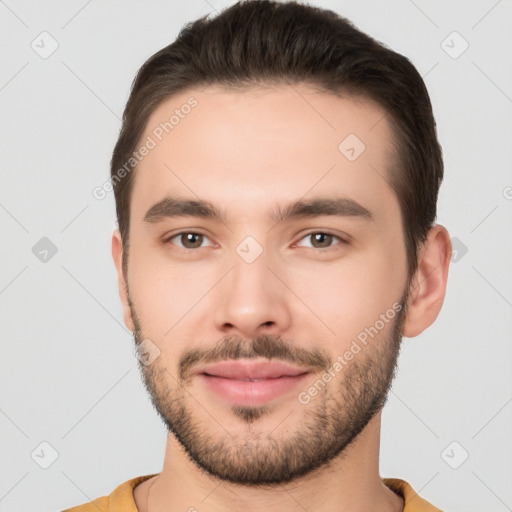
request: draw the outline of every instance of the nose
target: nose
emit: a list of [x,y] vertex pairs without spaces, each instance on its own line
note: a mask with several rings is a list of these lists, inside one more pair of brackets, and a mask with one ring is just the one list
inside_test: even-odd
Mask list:
[[236,335],[246,338],[252,338],[258,335],[265,334],[279,335],[289,328],[291,320],[289,305],[289,292],[285,285],[273,274],[277,273],[274,264],[271,272],[267,266],[268,262],[264,251],[261,256],[251,263],[245,261],[236,254],[233,261],[233,267],[216,291],[214,317],[215,327],[224,335]]

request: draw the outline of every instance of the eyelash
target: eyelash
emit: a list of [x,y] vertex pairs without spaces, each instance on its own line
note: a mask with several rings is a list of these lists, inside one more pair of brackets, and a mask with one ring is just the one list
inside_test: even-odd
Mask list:
[[337,235],[329,231],[313,231],[304,235],[299,241],[299,242],[313,235],[320,234],[321,234],[333,237],[333,239],[337,239],[340,243],[333,245],[326,248],[321,248],[311,247],[309,248],[316,249],[326,251],[330,249],[335,249],[337,245],[347,245],[348,241]]
[[[339,241],[340,243],[326,248],[322,248],[308,247],[312,249],[317,249],[323,252],[327,251],[327,250],[336,248],[337,245],[348,245],[349,242],[341,237],[329,231],[312,231],[302,236],[294,245],[308,237],[311,237],[312,235],[321,234],[331,236]],[[200,235],[208,239],[210,239],[202,233],[193,231],[181,231],[170,236],[163,240],[165,244],[172,243],[172,240],[185,234],[189,234]],[[205,247],[189,248],[178,246],[178,248],[188,252],[203,248]]]

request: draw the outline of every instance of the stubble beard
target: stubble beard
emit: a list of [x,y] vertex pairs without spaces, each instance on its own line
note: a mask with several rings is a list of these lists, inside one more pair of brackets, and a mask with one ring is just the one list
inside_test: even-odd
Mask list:
[[[294,429],[279,429],[280,424],[285,422],[287,416],[282,418],[271,406],[251,407],[231,407],[232,418],[218,418],[219,413],[198,397],[192,396],[189,390],[191,379],[189,370],[194,361],[201,359],[201,352],[195,351],[195,357],[181,357],[179,370],[169,371],[158,357],[151,365],[138,364],[153,405],[169,432],[173,434],[193,463],[213,477],[233,483],[251,486],[271,486],[291,482],[319,468],[330,465],[334,460],[345,455],[347,449],[386,403],[388,393],[395,375],[400,348],[405,311],[403,307],[390,322],[386,333],[382,332],[368,343],[308,404],[302,404],[297,400],[292,413],[299,412]],[[285,344],[280,338],[265,335],[257,337],[249,343],[238,338],[225,338],[220,343],[220,352],[234,359],[241,357],[271,357],[298,361],[292,344]],[[136,347],[145,339],[134,307],[131,303]],[[276,424],[270,432],[258,427],[258,420],[273,413],[276,417]],[[326,371],[334,364],[319,353],[310,355],[322,359]],[[237,422],[235,434],[230,426]],[[320,372],[315,379],[322,378]]]

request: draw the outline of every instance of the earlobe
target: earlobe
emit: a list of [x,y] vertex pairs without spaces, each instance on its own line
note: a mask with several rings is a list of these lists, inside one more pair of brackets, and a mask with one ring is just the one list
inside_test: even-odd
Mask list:
[[128,292],[126,278],[123,271],[123,257],[124,257],[121,234],[118,228],[113,232],[112,239],[112,255],[118,276],[118,290],[123,312],[123,317],[125,325],[130,331],[134,332],[134,325],[128,298]]
[[434,225],[429,231],[427,239],[419,251],[417,271],[412,282],[408,302],[407,314],[403,328],[403,335],[407,337],[415,337],[431,325],[437,317],[441,309],[445,297],[449,267],[452,251],[452,247],[448,231],[442,225]]

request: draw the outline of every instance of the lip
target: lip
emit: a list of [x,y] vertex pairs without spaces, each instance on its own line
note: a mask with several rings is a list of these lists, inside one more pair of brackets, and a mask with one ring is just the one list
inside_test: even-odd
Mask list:
[[291,393],[311,372],[306,368],[299,368],[283,362],[275,361],[238,361],[224,361],[205,366],[197,372],[197,376],[206,388],[232,405],[239,406],[250,406],[254,407],[263,405],[279,397]]
[[281,361],[257,361],[237,360],[231,361],[227,360],[207,365],[200,369],[198,373],[216,377],[222,377],[227,379],[240,380],[249,380],[272,379],[283,377],[295,377],[301,374],[307,373],[310,369],[302,367],[297,367]]

